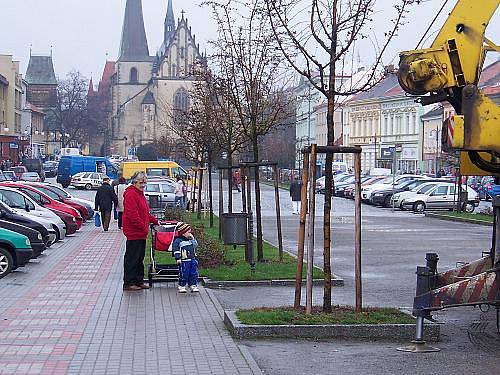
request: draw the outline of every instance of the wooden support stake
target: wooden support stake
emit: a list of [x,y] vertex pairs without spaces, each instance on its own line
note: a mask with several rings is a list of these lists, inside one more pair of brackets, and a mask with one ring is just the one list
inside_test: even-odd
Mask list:
[[222,218],[224,206],[223,205],[223,173],[222,169],[219,169],[219,230],[218,232],[219,236],[219,240],[222,239]]
[[309,154],[304,154],[303,167],[301,175],[301,195],[300,218],[299,233],[297,255],[296,281],[295,286],[295,293],[294,308],[299,308],[301,304],[301,295],[302,277],[304,253],[305,231],[307,208],[307,182],[308,172]]
[[198,195],[197,204],[197,219],[200,220],[201,218],[202,197],[203,185],[204,181],[203,180],[203,169],[200,168],[199,173]]
[[361,255],[361,179],[361,154],[357,152],[354,156],[355,184],[355,291],[356,295],[355,302],[355,309],[356,313],[362,313],[362,278]]
[[276,216],[277,228],[278,240],[279,258],[279,262],[283,262],[283,250],[282,229],[280,211],[279,187],[278,174],[278,169],[276,165],[273,168],[274,180],[275,196]]
[[309,164],[309,206],[308,215],[309,217],[307,229],[307,266],[306,289],[306,314],[311,314],[312,310],[313,273],[314,247],[315,215],[315,187],[316,165],[316,144],[312,144]]

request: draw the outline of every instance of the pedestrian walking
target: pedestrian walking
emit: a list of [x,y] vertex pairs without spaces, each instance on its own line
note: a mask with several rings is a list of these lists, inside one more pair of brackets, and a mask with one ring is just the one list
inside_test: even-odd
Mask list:
[[200,292],[197,286],[198,276],[198,262],[196,258],[196,248],[198,244],[191,231],[192,229],[190,225],[186,223],[179,223],[177,226],[177,235],[172,245],[173,254],[179,267],[179,284],[178,289],[179,293],[187,293],[186,284],[191,291],[192,292]]
[[293,209],[292,213],[295,214],[299,214],[300,210],[301,194],[301,184],[299,180],[295,179],[293,173],[291,176],[290,190],[290,194],[292,202],[292,209]]
[[181,177],[179,176],[178,175],[177,180],[177,181],[175,185],[175,189],[174,194],[175,194],[174,203],[175,207],[179,206],[183,211],[185,209],[184,192],[184,188],[185,186],[183,181]]
[[118,223],[118,228],[120,229],[122,228],[123,212],[123,207],[124,193],[127,186],[126,181],[124,177],[120,177],[118,181],[118,183],[114,188],[118,201],[118,203],[116,207],[118,218],[117,217]]
[[108,232],[111,218],[111,214],[113,207],[113,203],[116,208],[118,201],[117,197],[113,189],[110,184],[110,178],[106,176],[103,179],[103,183],[98,189],[95,198],[95,210],[100,211],[101,215],[103,230]]
[[123,232],[126,237],[126,249],[124,257],[124,266],[123,291],[137,291],[143,289],[149,289],[149,286],[143,282],[144,276],[144,260],[146,244],[146,240],[149,232],[149,225],[152,224],[158,225],[158,219],[150,214],[149,206],[144,194],[145,187],[147,182],[147,175],[143,172],[136,172],[132,177],[131,185],[125,189],[123,204],[124,208],[123,213]]

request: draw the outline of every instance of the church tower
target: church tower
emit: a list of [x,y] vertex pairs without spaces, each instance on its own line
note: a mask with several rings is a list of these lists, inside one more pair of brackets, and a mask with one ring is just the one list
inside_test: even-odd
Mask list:
[[142,0],[127,0],[122,31],[119,57],[116,63],[116,75],[112,86],[113,110],[111,125],[112,140],[113,139],[111,152],[125,155],[129,154],[129,150],[149,141],[149,134],[144,133],[142,110],[142,102],[151,84],[152,70],[154,58],[150,56],[144,24],[142,5]]
[[176,26],[173,8],[172,0],[168,0],[167,14],[166,15],[164,26],[165,26],[164,31],[164,45],[168,45],[169,41],[174,37],[175,33]]

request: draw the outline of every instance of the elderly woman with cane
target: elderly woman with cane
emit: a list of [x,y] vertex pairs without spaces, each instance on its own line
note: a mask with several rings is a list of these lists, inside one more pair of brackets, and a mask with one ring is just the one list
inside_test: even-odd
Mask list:
[[138,291],[144,289],[149,289],[149,286],[143,282],[144,276],[144,260],[146,244],[146,240],[149,232],[149,224],[159,225],[157,218],[151,215],[148,203],[144,195],[144,192],[147,181],[147,175],[143,172],[136,172],[132,177],[130,186],[126,188],[123,201],[123,232],[127,239],[126,244],[126,251],[124,257],[124,276],[123,291]]

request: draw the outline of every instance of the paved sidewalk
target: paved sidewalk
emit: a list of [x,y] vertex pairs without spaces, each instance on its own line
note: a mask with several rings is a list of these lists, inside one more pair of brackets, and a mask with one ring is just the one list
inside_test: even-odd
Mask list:
[[[122,293],[122,262],[124,247],[124,237],[118,230],[104,233],[87,224],[79,234],[47,250],[46,254],[26,267],[28,272],[15,272],[0,281],[0,374],[129,374],[133,373],[164,374],[251,374],[260,373],[251,358],[247,360],[224,327],[216,306],[204,288],[199,294],[178,295],[174,285],[159,284],[149,291]],[[188,321],[180,311],[187,312],[191,317]]]

